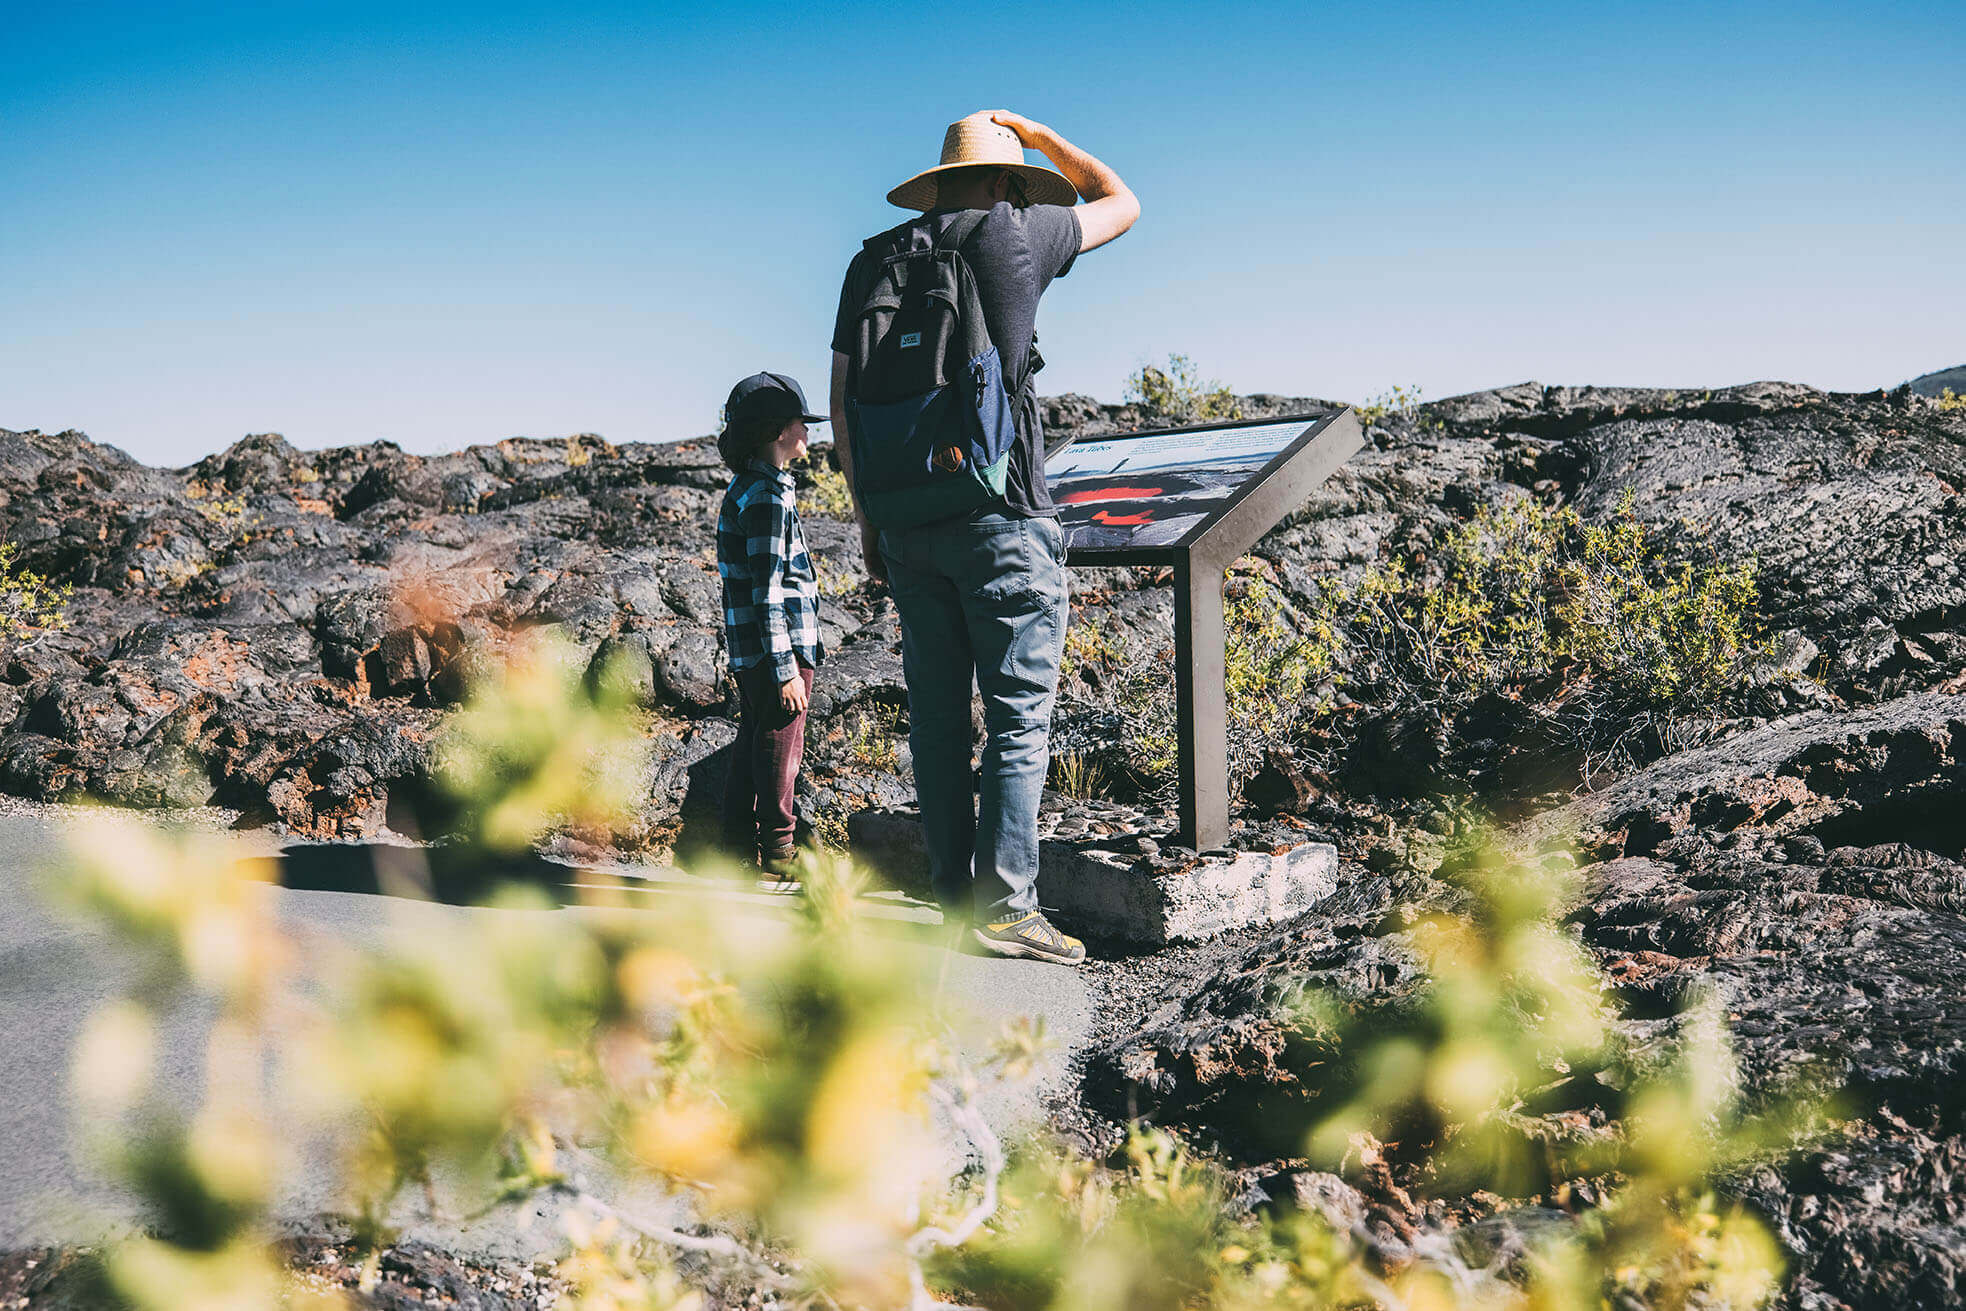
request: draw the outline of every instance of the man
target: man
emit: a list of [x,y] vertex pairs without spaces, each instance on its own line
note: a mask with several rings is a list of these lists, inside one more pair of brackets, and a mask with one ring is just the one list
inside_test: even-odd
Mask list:
[[[994,953],[1076,964],[1084,959],[1084,945],[1050,925],[1037,904],[1037,812],[1048,769],[1050,720],[1068,611],[1063,536],[1047,489],[1035,387],[1034,321],[1039,300],[1053,279],[1067,273],[1078,256],[1127,232],[1139,216],[1139,201],[1112,170],[1047,127],[1005,110],[972,115],[948,129],[940,164],[895,187],[889,202],[927,213],[869,242],[847,270],[834,337],[831,413],[849,486],[853,481],[848,405],[857,316],[875,279],[882,240],[927,225],[936,239],[969,210],[986,213],[960,247],[1012,392],[1015,433],[1001,507],[917,527],[878,532],[855,497],[869,575],[889,584],[900,616],[910,708],[910,743],[933,885],[950,919],[971,918],[977,940]],[[981,760],[980,814],[971,807],[977,784],[970,762],[972,677],[983,698],[986,741]],[[1042,153],[1058,171],[1024,163],[1026,146]]]

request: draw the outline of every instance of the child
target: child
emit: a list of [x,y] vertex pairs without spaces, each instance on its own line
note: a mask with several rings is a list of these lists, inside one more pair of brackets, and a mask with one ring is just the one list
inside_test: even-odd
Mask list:
[[765,867],[767,887],[796,891],[794,790],[803,754],[804,726],[814,669],[824,655],[817,630],[817,580],[796,510],[793,479],[785,467],[807,451],[807,425],[826,420],[808,412],[802,388],[788,376],[760,372],[739,382],[729,394],[718,448],[734,474],[721,506],[716,537],[729,663],[740,691],[739,732],[733,750],[722,811],[726,848],[747,862],[755,858]]

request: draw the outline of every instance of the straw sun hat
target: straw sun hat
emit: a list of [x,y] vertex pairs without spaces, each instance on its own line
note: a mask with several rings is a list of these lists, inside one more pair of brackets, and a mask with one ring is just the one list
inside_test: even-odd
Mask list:
[[1025,163],[1023,146],[1014,131],[994,121],[986,110],[968,116],[947,127],[939,164],[910,178],[888,193],[887,200],[898,207],[927,211],[937,203],[937,174],[948,170],[983,165],[1004,167],[1022,179],[1030,203],[1072,205],[1078,200],[1076,190],[1066,178],[1051,169]]

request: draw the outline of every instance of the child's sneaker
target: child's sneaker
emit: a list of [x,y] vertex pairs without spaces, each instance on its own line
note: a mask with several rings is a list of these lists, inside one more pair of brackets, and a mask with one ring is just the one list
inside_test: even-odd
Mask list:
[[1038,959],[1069,965],[1083,963],[1086,953],[1082,941],[1064,934],[1054,927],[1039,910],[1035,909],[1007,920],[979,925],[973,930],[976,940],[987,949],[1001,956]]
[[782,851],[765,853],[760,857],[761,873],[757,881],[758,888],[763,891],[775,893],[796,893],[802,891],[802,884],[797,875],[798,852],[796,848],[788,848]]

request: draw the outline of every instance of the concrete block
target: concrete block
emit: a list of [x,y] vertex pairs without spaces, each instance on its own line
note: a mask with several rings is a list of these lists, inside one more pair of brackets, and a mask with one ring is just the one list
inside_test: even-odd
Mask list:
[[[1146,945],[1205,939],[1232,929],[1276,922],[1300,914],[1336,891],[1337,850],[1328,843],[1304,843],[1279,852],[1243,851],[1202,855],[1179,865],[1111,849],[1120,844],[1044,838],[1040,846],[1039,897],[1067,929]],[[930,890],[919,815],[911,809],[862,811],[848,821],[851,852],[900,888],[926,896]]]

